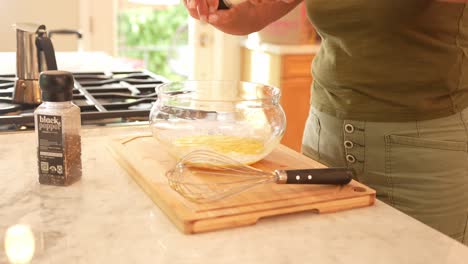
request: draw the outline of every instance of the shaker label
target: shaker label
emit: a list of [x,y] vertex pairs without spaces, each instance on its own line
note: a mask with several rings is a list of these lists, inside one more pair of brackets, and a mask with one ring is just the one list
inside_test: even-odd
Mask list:
[[40,178],[49,181],[52,183],[61,184],[65,182],[64,167],[63,137],[62,132],[62,116],[44,115],[38,115],[37,119],[38,139],[38,149],[39,171]]
[[59,131],[61,134],[62,126],[61,117],[59,116],[55,116],[39,115],[39,131],[50,131],[48,132]]

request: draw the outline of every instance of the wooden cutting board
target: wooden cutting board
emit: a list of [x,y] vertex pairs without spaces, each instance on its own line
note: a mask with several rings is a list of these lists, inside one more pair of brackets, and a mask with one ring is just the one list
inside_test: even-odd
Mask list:
[[[109,144],[109,148],[117,161],[183,233],[190,234],[249,225],[254,224],[261,218],[312,210],[318,213],[328,213],[373,205],[375,200],[375,191],[364,185],[354,181],[345,186],[301,185],[288,185],[271,183],[255,187],[238,195],[211,203],[199,204],[188,201],[169,187],[165,174],[176,162],[152,136],[134,135],[124,138],[112,139]],[[264,170],[318,168],[324,166],[284,146],[280,146],[264,159],[253,166]]]

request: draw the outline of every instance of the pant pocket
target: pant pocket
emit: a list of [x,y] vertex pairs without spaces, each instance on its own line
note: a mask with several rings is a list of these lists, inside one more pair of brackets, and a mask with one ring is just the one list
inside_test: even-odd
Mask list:
[[393,206],[440,231],[462,242],[466,231],[468,208],[468,165],[467,142],[446,141],[415,137],[395,135],[386,135],[385,140],[385,175],[388,184],[386,190]]
[[302,145],[302,153],[307,156],[315,160],[319,161],[320,159],[319,151],[320,133],[321,128],[319,119],[317,115],[311,110],[307,119],[303,136]]

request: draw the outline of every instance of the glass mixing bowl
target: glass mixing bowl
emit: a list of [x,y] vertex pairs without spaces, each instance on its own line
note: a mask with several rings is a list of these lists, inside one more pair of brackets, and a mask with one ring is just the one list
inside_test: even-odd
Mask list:
[[279,103],[280,95],[280,90],[275,87],[254,83],[234,81],[188,81],[163,84],[157,88],[158,99],[155,103],[150,114],[150,123],[153,135],[172,155],[178,159],[194,150],[210,150],[229,157],[244,164],[251,164],[260,160],[270,153],[280,142],[286,128],[286,119],[283,109]]

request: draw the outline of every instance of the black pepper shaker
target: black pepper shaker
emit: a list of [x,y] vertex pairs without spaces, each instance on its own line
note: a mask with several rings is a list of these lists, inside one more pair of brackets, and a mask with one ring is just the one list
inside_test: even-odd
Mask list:
[[42,93],[42,104],[37,107],[34,113],[35,121],[35,128],[37,139],[37,153],[38,159],[39,181],[42,184],[62,186],[67,186],[80,179],[82,174],[81,155],[81,140],[80,133],[81,125],[80,108],[72,102],[74,81],[72,73],[63,71],[44,71],[40,76],[39,83]]

